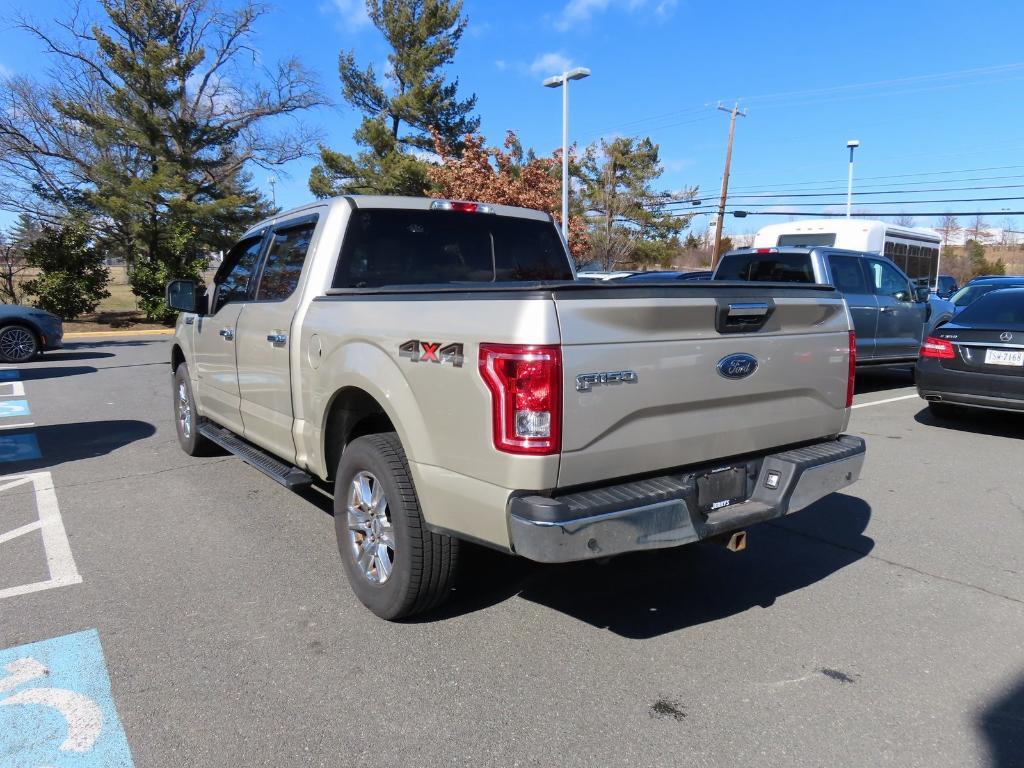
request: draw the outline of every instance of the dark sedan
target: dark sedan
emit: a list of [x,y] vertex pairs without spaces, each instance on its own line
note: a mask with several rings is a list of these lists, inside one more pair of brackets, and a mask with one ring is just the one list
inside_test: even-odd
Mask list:
[[950,299],[953,305],[953,312],[957,314],[979,298],[992,291],[1010,288],[1024,288],[1024,277],[1018,276],[985,276],[974,279],[954,294]]
[[0,363],[21,363],[32,359],[41,351],[62,347],[63,327],[61,318],[49,312],[32,307],[18,305],[0,304]]
[[955,415],[959,406],[965,406],[1024,412],[1024,288],[994,290],[977,299],[959,313],[953,321],[939,327],[923,343],[916,366],[916,381],[919,395],[927,401],[933,414],[940,416]]

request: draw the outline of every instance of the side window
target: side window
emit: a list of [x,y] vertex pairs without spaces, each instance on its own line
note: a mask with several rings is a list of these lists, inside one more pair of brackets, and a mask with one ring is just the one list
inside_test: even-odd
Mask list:
[[829,255],[829,260],[833,283],[840,292],[848,294],[866,294],[870,293],[862,266],[862,260],[854,257],[836,255]]
[[216,290],[216,310],[225,305],[232,302],[251,300],[252,296],[262,240],[257,237],[239,243],[229,252],[221,269],[223,276],[218,275]]
[[300,225],[276,230],[272,238],[256,298],[263,301],[282,301],[290,297],[297,287],[315,226],[315,221]]
[[871,260],[869,264],[869,272],[871,276],[872,288],[876,294],[889,296],[901,301],[910,301],[912,296],[908,280],[897,270],[892,266],[881,261]]

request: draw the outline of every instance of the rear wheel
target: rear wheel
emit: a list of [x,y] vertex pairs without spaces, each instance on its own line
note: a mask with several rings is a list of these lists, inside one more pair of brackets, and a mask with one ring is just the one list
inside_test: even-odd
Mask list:
[[943,419],[952,419],[958,417],[961,412],[959,407],[953,404],[940,402],[929,402],[928,407],[932,416]]
[[0,362],[9,363],[22,363],[33,359],[39,351],[39,342],[32,330],[22,325],[8,325],[0,328]]
[[376,615],[388,620],[396,620],[434,609],[448,597],[454,578],[459,550],[458,539],[434,533],[425,526],[405,455],[397,434],[392,432],[359,437],[344,449],[336,475],[334,494],[334,516],[338,547],[349,582],[358,599]]

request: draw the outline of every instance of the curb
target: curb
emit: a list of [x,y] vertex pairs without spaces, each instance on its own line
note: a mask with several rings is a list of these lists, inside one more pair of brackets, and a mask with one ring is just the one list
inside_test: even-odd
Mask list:
[[80,332],[71,332],[63,334],[63,339],[92,337],[129,336],[152,335],[173,335],[176,329],[142,329],[144,330],[110,331]]

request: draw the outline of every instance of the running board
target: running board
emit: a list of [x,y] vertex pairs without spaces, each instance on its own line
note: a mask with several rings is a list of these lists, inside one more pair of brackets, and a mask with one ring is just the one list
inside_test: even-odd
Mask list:
[[283,462],[260,449],[228,430],[208,422],[200,425],[198,430],[201,435],[238,457],[244,462],[260,471],[287,488],[291,490],[307,487],[313,483],[313,477],[301,470]]

